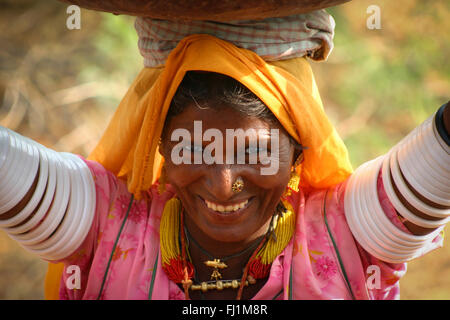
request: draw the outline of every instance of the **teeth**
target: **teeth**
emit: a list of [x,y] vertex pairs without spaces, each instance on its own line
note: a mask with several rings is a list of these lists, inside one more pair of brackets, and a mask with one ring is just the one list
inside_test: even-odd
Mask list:
[[205,200],[205,202],[208,208],[215,210],[213,211],[224,212],[232,212],[236,211],[245,207],[248,202],[248,200],[245,201],[238,204],[226,206],[221,205],[213,203],[209,201]]

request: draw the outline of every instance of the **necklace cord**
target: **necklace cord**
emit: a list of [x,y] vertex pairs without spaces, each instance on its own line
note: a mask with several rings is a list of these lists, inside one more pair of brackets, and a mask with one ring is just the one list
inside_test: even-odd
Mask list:
[[[211,254],[200,245],[192,236],[189,232],[189,230],[184,225],[185,234],[188,241],[188,243],[192,241],[197,248],[203,253],[211,260],[215,259],[214,258]],[[264,238],[259,242],[255,242],[248,247],[241,251],[231,255],[221,258],[219,259],[224,262],[225,262],[230,259],[240,256],[254,248],[259,245],[259,243],[264,240]]]

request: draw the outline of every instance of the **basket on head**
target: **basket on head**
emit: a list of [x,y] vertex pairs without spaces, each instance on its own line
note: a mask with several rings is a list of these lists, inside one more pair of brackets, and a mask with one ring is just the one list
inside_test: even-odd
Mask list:
[[151,17],[155,19],[174,20],[206,20],[223,22],[237,20],[246,20],[250,19],[255,20],[273,17],[280,17],[304,13],[312,11],[326,8],[344,3],[351,0],[244,0],[172,0],[135,0],[131,1],[123,0],[60,0],[60,1],[76,5],[88,9],[126,15]]

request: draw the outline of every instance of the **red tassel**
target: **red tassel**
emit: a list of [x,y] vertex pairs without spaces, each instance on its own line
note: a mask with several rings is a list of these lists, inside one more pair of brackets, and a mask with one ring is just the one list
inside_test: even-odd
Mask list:
[[252,260],[249,264],[249,275],[250,275],[256,279],[261,279],[267,277],[270,271],[270,264],[263,264],[260,259],[260,257],[257,258]]
[[[163,268],[167,275],[169,279],[175,282],[176,283],[182,283],[182,281],[186,279],[185,278],[184,264],[182,259],[178,259],[172,258],[169,264],[164,264]],[[194,268],[192,264],[188,261],[187,260],[186,267],[187,273],[189,278],[192,278],[194,274]]]

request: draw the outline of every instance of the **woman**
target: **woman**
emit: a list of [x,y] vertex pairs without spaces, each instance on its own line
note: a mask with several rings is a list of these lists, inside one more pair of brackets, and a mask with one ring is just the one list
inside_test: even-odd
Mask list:
[[[398,281],[406,269],[406,262],[440,246],[442,239],[440,233],[449,216],[448,177],[448,121],[449,107],[442,108],[432,122],[428,121],[388,154],[362,166],[353,175],[345,147],[324,113],[311,70],[304,56],[322,57],[329,47],[320,45],[282,61],[266,62],[260,55],[209,35],[198,34],[185,37],[176,44],[162,67],[153,66],[143,70],[122,102],[104,136],[87,162],[64,154],[58,163],[72,170],[70,199],[93,184],[92,192],[84,192],[84,200],[94,195],[96,208],[88,207],[93,201],[82,201],[84,216],[76,221],[72,202],[66,198],[67,210],[58,220],[49,214],[32,226],[22,227],[35,217],[22,214],[27,206],[27,199],[2,212],[3,227],[21,243],[47,260],[64,262],[65,268],[62,279],[57,277],[60,298],[81,299],[231,299],[392,299],[398,297]],[[73,265],[81,269],[81,282],[76,291],[68,283]],[[245,132],[243,150],[234,144],[239,138],[226,139],[230,132]],[[27,236],[47,221],[46,235]],[[429,172],[436,179],[424,179],[423,174],[437,159],[442,161]],[[423,158],[411,164],[411,154],[424,154]],[[77,189],[76,176],[86,183],[86,188]],[[3,137],[20,140],[13,133],[2,131]],[[28,196],[32,198],[37,186],[30,185]],[[244,151],[244,161],[239,162],[239,150]],[[39,147],[41,157],[51,153]],[[264,174],[262,169],[275,167],[274,171]],[[92,176],[80,175],[88,167]],[[210,146],[224,136],[223,142]],[[443,187],[443,196],[437,186]]]

